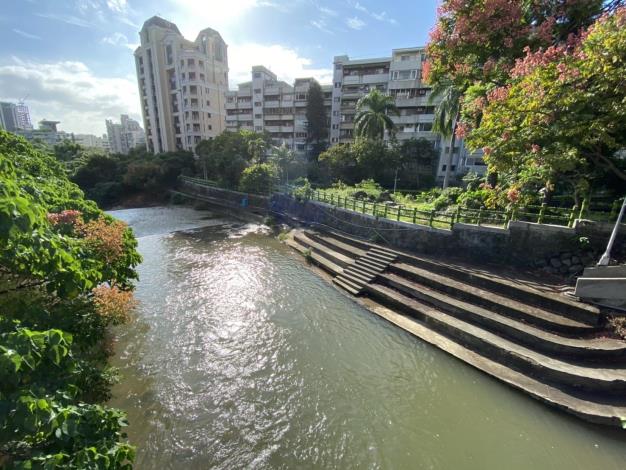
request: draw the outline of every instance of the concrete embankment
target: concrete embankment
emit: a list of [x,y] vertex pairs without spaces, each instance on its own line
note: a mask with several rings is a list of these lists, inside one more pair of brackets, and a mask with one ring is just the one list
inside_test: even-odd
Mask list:
[[288,244],[332,276],[333,282],[375,313],[465,362],[539,400],[592,422],[621,427],[626,417],[626,342],[604,336],[601,324],[601,313],[597,308],[545,289],[534,289],[521,280],[506,278],[466,265],[443,263],[437,260],[387,248],[334,231],[295,230]]

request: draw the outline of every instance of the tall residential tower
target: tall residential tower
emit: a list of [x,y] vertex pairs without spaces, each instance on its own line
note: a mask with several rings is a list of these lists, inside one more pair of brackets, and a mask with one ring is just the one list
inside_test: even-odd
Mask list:
[[205,139],[210,139],[218,135],[226,128],[225,109],[225,98],[228,87],[228,71],[227,46],[217,31],[209,28],[201,30],[194,42],[184,38],[175,24],[156,16],[145,22],[140,32],[140,45],[135,52],[137,75],[148,150],[157,153],[182,149],[194,151],[196,144]]

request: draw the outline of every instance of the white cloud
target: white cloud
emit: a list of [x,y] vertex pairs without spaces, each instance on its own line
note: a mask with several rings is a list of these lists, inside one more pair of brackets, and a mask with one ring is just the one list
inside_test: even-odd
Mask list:
[[338,14],[338,12],[332,9],[325,7],[319,7],[319,11],[323,14],[329,16],[337,16]]
[[176,22],[184,36],[190,39],[194,39],[199,31],[209,26],[215,28],[223,34],[227,33],[232,25],[233,27],[239,18],[253,9],[259,7],[268,7],[283,11],[289,6],[285,3],[280,3],[264,0],[169,0],[175,11],[171,17],[181,18]]
[[328,27],[326,23],[323,19],[318,19],[320,20],[314,20],[310,21],[310,24],[317,29],[325,33],[330,34],[334,34]]
[[251,80],[251,68],[255,65],[264,65],[277,75],[279,79],[291,84],[295,78],[313,77],[322,83],[330,83],[332,79],[332,69],[326,68],[311,68],[312,61],[305,57],[301,57],[295,50],[279,45],[263,45],[250,43],[246,44],[229,46],[228,54],[229,60],[229,81],[233,88],[239,83]]
[[30,108],[32,117],[35,122],[41,119],[52,119],[61,121],[61,128],[69,132],[101,134],[105,131],[105,119],[118,116],[123,113],[131,114],[135,118],[140,119],[140,108],[137,84],[134,77],[118,78],[96,76],[84,63],[69,61],[50,63],[31,62],[13,58],[10,64],[0,66],[0,100],[15,101],[20,97],[29,95],[27,103]]
[[85,28],[89,28],[94,27],[92,23],[86,20],[70,15],[57,14],[49,13],[37,13],[36,16],[57,21],[63,22],[68,24]]
[[111,35],[102,38],[101,43],[124,47],[134,51],[139,45],[138,43],[129,43],[127,36],[120,32],[116,32]]
[[107,7],[113,11],[120,13],[126,11],[128,5],[126,0],[107,0]]
[[365,22],[360,19],[356,17],[352,17],[354,18],[347,18],[346,23],[350,29],[359,30],[363,28],[366,24]]
[[21,30],[16,28],[15,27],[12,31],[19,35],[28,39],[32,39],[39,40],[41,39],[41,37],[27,32]]
[[379,20],[377,21],[387,22],[391,24],[396,24],[397,22],[396,20],[388,16],[386,12],[381,10],[380,14],[369,10],[364,6],[358,2],[355,2],[352,6],[357,10],[362,12],[366,14],[374,19]]

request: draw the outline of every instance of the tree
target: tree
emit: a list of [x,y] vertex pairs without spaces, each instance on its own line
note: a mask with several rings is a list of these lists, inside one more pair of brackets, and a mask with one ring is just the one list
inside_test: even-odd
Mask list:
[[359,99],[357,103],[357,113],[355,119],[355,136],[360,137],[383,140],[385,131],[392,135],[395,129],[394,124],[389,114],[400,115],[396,107],[394,98],[386,95],[375,89]]
[[[416,188],[432,182],[435,168],[438,162],[438,153],[434,147],[434,143],[423,138],[417,139],[411,139],[402,141],[398,146],[399,160],[401,169],[400,180],[404,180],[412,187],[413,182]],[[409,181],[412,175],[413,180]]]
[[583,34],[571,39],[569,43],[534,52],[527,50],[525,57],[517,61],[508,84],[492,89],[482,109],[482,124],[470,134],[467,141],[472,148],[483,148],[488,166],[498,171],[513,174],[513,179],[522,184],[541,181],[549,191],[557,180],[569,180],[577,193],[587,192],[589,181],[594,175],[611,174],[626,182],[625,161],[616,157],[618,152],[626,148],[626,88],[623,83],[626,72],[626,7],[620,7],[612,14],[605,14]]
[[332,180],[340,180],[348,183],[352,183],[362,180],[360,167],[359,169],[355,155],[348,144],[341,143],[331,147],[320,154],[319,159],[320,163],[323,167],[327,168]]
[[268,146],[266,140],[260,137],[248,141],[248,151],[251,156],[256,163],[264,163],[266,159],[266,151]]
[[443,139],[449,139],[449,150],[447,153],[446,168],[443,183],[443,189],[448,188],[453,158],[457,124],[460,116],[462,91],[451,82],[439,82],[433,85],[429,100],[430,103],[440,100],[436,107],[433,125],[433,131],[440,134]]
[[317,81],[313,80],[310,83],[307,101],[306,115],[307,121],[307,143],[312,144],[313,148],[312,152],[310,156],[310,160],[317,161],[320,154],[324,149],[328,135],[328,125],[323,92],[321,87]]
[[[199,157],[199,162],[209,179],[215,179],[223,185],[230,188],[234,188],[238,186],[241,175],[248,163],[257,157],[250,151],[256,151],[258,141],[267,142],[267,138],[262,134],[246,131],[235,132],[225,131],[214,139],[201,141],[196,147],[196,152]],[[256,141],[254,145],[249,144]]]
[[277,177],[275,168],[272,164],[265,163],[251,165],[243,171],[239,187],[240,191],[257,194],[269,195],[272,191]]
[[134,267],[141,261],[132,232],[126,225],[105,214],[91,201],[84,200],[82,191],[68,180],[62,167],[54,157],[37,150],[21,138],[0,130],[0,420],[1,464],[10,468],[125,468],[133,461],[134,449],[126,441],[122,430],[126,424],[125,413],[96,404],[109,398],[110,380],[106,371],[106,327],[124,319],[107,316],[107,309],[97,301],[96,289],[117,305],[117,313],[126,313],[132,306],[132,281],[138,277]]
[[280,167],[281,173],[285,175],[285,181],[287,185],[289,182],[289,173],[288,175],[289,165],[295,160],[295,155],[293,151],[284,143],[280,146],[276,146],[272,147],[272,152],[270,156],[272,162],[276,164],[279,169]]

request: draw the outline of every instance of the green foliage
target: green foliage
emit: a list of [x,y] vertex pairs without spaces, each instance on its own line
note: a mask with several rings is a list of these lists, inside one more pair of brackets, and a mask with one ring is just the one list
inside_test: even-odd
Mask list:
[[263,146],[267,147],[268,139],[267,135],[246,131],[234,132],[226,131],[213,139],[202,141],[196,146],[196,152],[199,157],[199,172],[211,179],[216,180],[221,186],[234,189],[238,187],[240,179],[245,168],[254,160],[258,161],[260,157],[254,153],[260,148],[260,141],[266,142]]
[[277,180],[276,170],[273,165],[265,163],[252,165],[244,170],[240,182],[239,189],[244,192],[250,193],[267,195],[271,193]]
[[443,190],[439,196],[433,201],[433,205],[434,209],[439,211],[444,209],[452,205],[456,204],[461,195],[463,195],[463,189],[456,187],[450,187]]
[[[79,188],[68,180],[62,167],[53,156],[38,151],[24,140],[0,130],[0,456],[3,465],[18,468],[128,468],[135,451],[124,440],[122,429],[126,424],[123,413],[94,403],[108,398],[108,387],[113,376],[106,364],[104,337],[107,320],[99,315],[92,298],[92,288],[105,282],[129,289],[137,276],[134,268],[141,261],[131,229],[120,228],[120,255],[110,260],[94,244],[71,228],[72,217],[79,213],[85,222],[101,220],[103,227],[113,223],[113,219],[103,214],[93,202],[85,200]],[[59,224],[51,222],[50,213],[66,214]]]
[[[611,173],[626,182],[626,163],[615,156],[617,152],[626,146],[626,90],[622,81],[626,70],[626,6],[613,15],[604,17],[593,26],[580,44],[570,50],[558,49],[551,53],[529,55],[520,66],[520,72],[501,93],[501,98],[491,100],[485,108],[480,128],[472,132],[468,141],[473,148],[484,147],[487,154],[485,158],[492,170],[504,173],[513,173],[521,185],[539,184],[551,192],[556,181],[566,181],[575,192],[582,194],[588,192],[590,179],[604,180]],[[521,70],[526,63],[529,69]]]
[[301,202],[309,199],[311,195],[312,189],[311,185],[308,179],[304,178],[294,191],[294,196],[297,200]]

